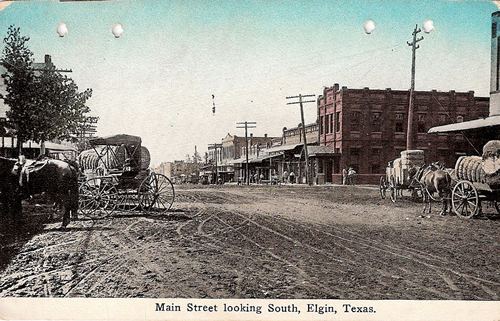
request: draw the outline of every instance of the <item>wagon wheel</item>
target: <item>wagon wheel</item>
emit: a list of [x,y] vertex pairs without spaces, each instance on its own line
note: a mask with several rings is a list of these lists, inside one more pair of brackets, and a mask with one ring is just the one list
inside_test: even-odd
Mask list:
[[391,176],[390,178],[390,182],[389,186],[390,190],[390,197],[392,202],[395,203],[397,199],[397,192],[398,190],[396,185],[394,176]]
[[159,214],[163,213],[169,210],[174,202],[175,194],[173,185],[169,179],[164,175],[153,172],[144,179],[138,191],[141,209],[149,211]]
[[89,200],[89,207],[91,206],[93,210],[86,213],[81,212],[90,218],[95,219],[104,218],[112,214],[115,209],[118,202],[120,198],[118,193],[115,187],[110,180],[99,178],[94,178],[86,181],[86,199]]
[[464,218],[471,218],[479,212],[480,202],[479,196],[476,189],[473,184],[468,181],[459,181],[455,186],[452,191],[452,207],[457,216]]
[[379,189],[381,198],[384,199],[386,198],[387,182],[386,178],[385,176],[381,176],[380,180]]
[[87,217],[91,217],[94,212],[98,209],[98,204],[95,199],[94,194],[91,187],[87,182],[82,182],[79,187],[79,212]]

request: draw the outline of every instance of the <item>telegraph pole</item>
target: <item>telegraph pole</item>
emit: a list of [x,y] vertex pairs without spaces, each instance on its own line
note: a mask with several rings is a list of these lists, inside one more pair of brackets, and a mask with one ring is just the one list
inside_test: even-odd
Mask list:
[[420,47],[417,43],[424,39],[423,35],[417,38],[417,34],[421,32],[421,29],[416,25],[414,30],[412,34],[413,38],[412,42],[407,42],[408,46],[412,47],[412,56],[411,79],[411,84],[409,102],[408,115],[407,136],[407,140],[406,149],[409,150],[414,149],[413,138],[413,125],[414,103],[415,76],[415,70],[416,50],[420,48]]
[[306,136],[305,129],[304,115],[303,108],[303,103],[316,103],[316,101],[314,100],[303,101],[302,99],[304,98],[311,97],[315,97],[315,95],[314,94],[308,95],[303,95],[299,94],[298,96],[289,96],[285,98],[288,99],[294,99],[298,98],[300,100],[297,102],[290,102],[286,104],[288,105],[295,104],[299,104],[300,106],[301,119],[303,138],[304,145],[305,161],[306,184],[312,185],[312,182],[310,177],[309,162],[309,161]]
[[218,149],[221,148],[222,148],[222,144],[219,144],[215,143],[213,144],[209,144],[209,148],[212,147],[214,148],[215,162],[216,174],[215,179],[215,183],[217,183],[218,178],[219,174],[218,169]]
[[256,128],[256,122],[250,121],[246,121],[242,122],[237,122],[237,127],[235,128],[243,128],[245,129],[246,155],[246,161],[245,178],[246,184],[249,185],[250,181],[249,173],[249,169],[248,160],[249,162],[248,155],[249,146],[248,137],[248,129],[251,128]]

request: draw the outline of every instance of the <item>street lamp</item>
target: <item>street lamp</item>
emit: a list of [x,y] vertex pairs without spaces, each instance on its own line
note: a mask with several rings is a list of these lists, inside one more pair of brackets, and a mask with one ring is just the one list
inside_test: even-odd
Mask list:
[[[412,48],[412,55],[411,78],[411,82],[408,113],[407,138],[406,149],[409,150],[414,149],[413,136],[413,124],[414,102],[415,76],[415,72],[416,50],[420,48],[420,47],[417,43],[424,39],[423,35],[417,38],[418,34],[422,31],[417,24],[412,34],[413,37],[412,42],[407,42],[407,45]],[[424,32],[429,33],[434,29],[433,20],[426,20],[423,24]]]

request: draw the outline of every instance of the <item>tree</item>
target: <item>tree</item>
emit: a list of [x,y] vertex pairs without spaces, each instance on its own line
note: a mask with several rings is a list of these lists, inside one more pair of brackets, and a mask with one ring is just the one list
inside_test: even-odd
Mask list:
[[61,75],[53,65],[47,66],[41,71],[34,71],[32,67],[32,54],[27,45],[29,38],[20,35],[20,29],[11,25],[4,40],[5,46],[0,62],[6,67],[7,73],[2,76],[6,85],[7,93],[4,97],[5,103],[10,106],[7,116],[15,128],[18,138],[18,145],[27,140],[32,140],[40,143],[42,147],[40,152],[44,153],[44,145],[45,141],[57,139],[66,139],[76,132],[90,110],[86,103],[93,93],[90,88],[82,92],[78,92],[78,87],[71,78]]
[[49,140],[60,139],[69,139],[79,128],[86,119],[86,115],[91,109],[86,105],[86,101],[92,96],[92,89],[87,89],[80,93],[77,86],[72,79],[55,71],[55,67],[52,66],[41,72],[37,79],[36,102],[32,112],[35,121],[31,122],[31,128],[29,132],[29,138],[42,143]]
[[7,117],[10,118],[10,124],[13,124],[17,132],[18,142],[18,147],[21,148],[22,144],[27,138],[25,135],[29,130],[26,126],[20,119],[30,119],[29,111],[34,103],[34,90],[35,76],[32,66],[33,62],[32,57],[33,54],[27,45],[30,37],[20,36],[20,29],[10,25],[7,35],[4,39],[5,46],[0,63],[6,68],[6,73],[1,75],[6,86],[7,95],[1,95],[5,103],[11,108],[7,113]]

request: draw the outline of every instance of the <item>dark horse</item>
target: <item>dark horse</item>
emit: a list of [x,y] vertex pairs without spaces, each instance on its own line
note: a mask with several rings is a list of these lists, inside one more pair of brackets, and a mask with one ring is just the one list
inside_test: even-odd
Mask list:
[[17,160],[0,157],[0,177],[2,197],[2,202],[6,210],[11,213],[14,217],[18,217],[22,211],[21,200],[30,196],[44,193],[51,199],[64,208],[62,227],[66,227],[70,220],[70,215],[76,217],[78,209],[78,168],[73,164],[58,160],[52,159],[45,159],[28,163],[23,165],[19,164]]
[[423,188],[424,206],[423,212],[425,212],[428,205],[428,213],[431,213],[431,202],[433,199],[432,194],[437,193],[442,201],[442,209],[439,215],[445,215],[449,207],[451,211],[451,205],[449,206],[452,180],[450,174],[444,170],[444,166],[438,163],[434,163],[423,167],[417,172],[416,177]]

